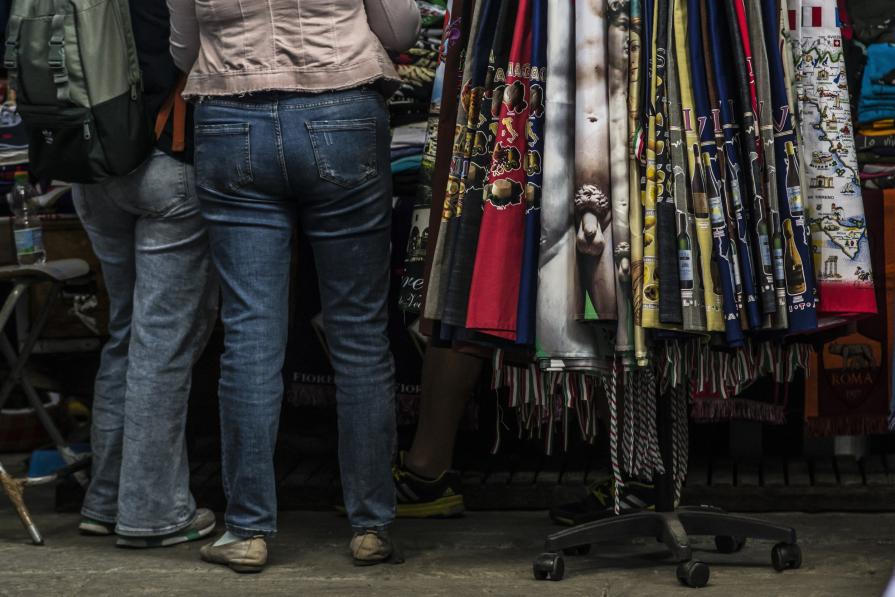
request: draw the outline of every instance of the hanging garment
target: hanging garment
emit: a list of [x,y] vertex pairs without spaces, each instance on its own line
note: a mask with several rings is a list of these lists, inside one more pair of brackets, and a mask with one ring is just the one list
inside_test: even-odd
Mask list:
[[669,138],[667,75],[668,63],[671,56],[672,24],[673,14],[669,2],[657,1],[656,22],[655,108],[656,112],[655,120],[656,230],[655,239],[659,296],[659,319],[662,324],[682,324],[679,267],[675,244],[677,239],[675,219],[675,212]]
[[[478,103],[473,101],[473,96],[481,92],[477,90],[484,85],[483,61],[487,61],[487,56],[482,57],[480,51],[478,61],[473,68],[477,47],[485,46],[490,48],[490,42],[493,38],[493,24],[496,17],[498,0],[483,0],[476,2],[469,29],[470,33],[466,47],[455,126],[451,136],[452,140],[451,153],[440,215],[440,219],[431,262],[424,306],[424,316],[431,320],[440,320],[442,316],[444,291],[442,287],[445,273],[445,253],[449,240],[449,225],[454,216],[460,189],[460,181],[468,165],[467,136],[471,112],[478,109]],[[433,201],[436,193],[442,193],[440,189],[433,191]],[[473,80],[474,70],[477,78]],[[442,163],[437,169],[445,167]]]
[[[748,43],[748,29],[741,26],[738,16],[738,7],[742,7],[742,0],[724,0],[728,35],[726,42],[731,49],[734,78],[731,85],[731,91],[737,101],[741,134],[742,153],[746,193],[743,204],[751,216],[750,233],[761,314],[766,316],[776,312],[776,301],[770,240],[770,220],[764,190],[762,171],[760,134],[755,121],[755,113],[752,106],[757,103],[753,74],[751,70],[751,55],[747,55]],[[766,319],[765,324],[771,323]]]
[[531,84],[529,94],[529,119],[525,129],[527,141],[525,163],[526,182],[525,191],[525,224],[517,326],[517,343],[529,345],[534,343],[536,307],[538,256],[538,245],[540,237],[540,220],[543,180],[544,120],[546,83],[547,19],[547,0],[533,0],[531,15],[532,23]]
[[578,321],[578,304],[584,293],[577,267],[576,230],[572,207],[574,199],[574,182],[569,175],[574,161],[574,143],[571,135],[575,109],[575,62],[569,58],[574,56],[575,6],[573,0],[549,0],[548,5],[547,66],[546,115],[539,262],[536,344],[540,367],[545,370],[565,370],[598,371],[603,363],[598,359],[596,338],[591,327]]
[[744,199],[746,193],[740,137],[740,131],[735,118],[734,103],[729,76],[730,53],[723,5],[707,0],[701,0],[701,11],[705,20],[704,30],[708,37],[704,53],[710,100],[712,109],[718,155],[724,166],[723,173],[727,200],[726,211],[729,215],[728,236],[733,239],[738,269],[734,272],[737,283],[736,298],[739,307],[742,328],[757,329],[762,325],[762,317],[754,275],[755,267]]
[[844,67],[841,36],[837,27],[835,0],[803,0],[797,20],[801,52],[797,67],[800,120],[808,182],[807,206],[812,233],[813,256],[819,295],[818,313],[871,313],[876,311],[869,245],[852,131],[852,123]]
[[709,331],[724,331],[723,301],[716,259],[713,253],[712,232],[704,170],[701,156],[699,131],[697,129],[698,122],[693,116],[696,112],[692,76],[693,69],[703,67],[692,63],[689,54],[685,2],[681,0],[674,5],[679,18],[675,18],[675,54],[681,96],[682,122],[688,169],[687,174],[690,181],[699,255],[706,315],[706,326]]
[[641,158],[644,152],[644,130],[641,124],[642,88],[648,69],[643,68],[644,22],[641,6],[643,0],[631,0],[630,8],[629,36],[630,36],[628,61],[629,67],[628,124],[629,209],[630,263],[631,280],[629,296],[618,300],[631,303],[631,313],[633,328],[634,357],[638,364],[645,363],[647,352],[645,332],[642,326],[643,240],[643,205],[641,189]]
[[641,319],[643,328],[655,328],[659,326],[659,287],[656,236],[657,213],[656,208],[658,171],[656,165],[657,144],[662,141],[657,138],[656,123],[656,103],[657,77],[656,68],[659,55],[656,50],[657,34],[656,12],[659,4],[658,0],[645,0],[645,20],[644,37],[650,39],[647,46],[648,64],[646,86],[646,92],[642,96],[642,113],[647,120],[645,128],[646,138],[646,147],[645,188],[643,194],[643,248],[641,306]]
[[787,87],[781,50],[780,20],[777,16],[776,0],[760,0],[771,87],[772,120],[773,124],[780,219],[783,230],[783,263],[788,321],[788,328],[791,333],[805,331],[817,328],[817,318],[815,305],[816,289],[811,257],[802,183],[799,149],[793,129],[791,112],[786,91]]
[[[453,225],[453,249],[446,258],[443,270],[443,336],[451,334],[451,328],[461,328],[466,326],[472,275],[477,254],[482,215],[482,205],[496,137],[496,125],[503,96],[503,82],[506,76],[505,70],[509,55],[518,0],[493,4],[496,11],[493,22],[491,10],[486,16],[495,35],[486,44],[485,38],[475,50],[485,62],[481,88],[471,91],[477,106],[475,120],[470,119],[467,134],[469,160],[464,169],[460,187],[460,196]],[[477,57],[474,68],[479,66]]]
[[761,0],[745,0],[745,7],[741,1],[737,8],[741,28],[748,27],[748,39],[756,90],[753,107],[756,117],[761,145],[760,150],[763,175],[763,187],[768,209],[770,229],[771,257],[773,265],[773,276],[776,301],[776,310],[771,317],[771,328],[786,330],[788,326],[785,276],[784,269],[784,232],[781,226],[777,178],[777,166],[773,120],[771,89],[771,75],[765,43],[765,35],[761,12]]
[[425,271],[431,236],[437,233],[439,218],[435,220],[436,227],[432,227],[431,208],[434,199],[437,206],[442,204],[447,170],[443,168],[437,171],[435,166],[448,160],[450,149],[449,137],[451,132],[446,126],[442,132],[442,122],[449,122],[451,128],[456,120],[456,98],[459,49],[465,38],[461,24],[464,0],[447,0],[443,31],[430,104],[426,138],[424,146],[417,189],[417,198],[412,219],[419,232],[411,235],[413,246],[409,243],[398,304],[404,310],[410,313],[421,313],[425,288]]
[[[683,327],[684,331],[702,332],[706,330],[706,319],[703,284],[692,197],[690,190],[688,172],[687,147],[684,140],[681,97],[677,60],[673,55],[668,62],[669,134],[669,146],[672,169],[672,184],[676,213],[676,247],[679,272]],[[676,4],[675,5],[675,18],[681,18]],[[673,33],[671,39],[675,39]]]
[[577,233],[578,265],[584,291],[577,316],[584,320],[616,320],[617,314],[615,277],[613,260],[612,215],[610,192],[608,87],[605,67],[607,60],[607,26],[604,2],[576,4],[575,29],[576,90],[574,132],[575,154],[574,170],[575,190],[574,210]]
[[483,210],[468,303],[467,327],[509,340],[516,340],[523,244],[525,227],[526,183],[525,163],[528,139],[526,132],[530,111],[532,21],[530,16],[532,0],[520,0],[516,12],[509,59],[505,69],[497,62],[492,113],[499,109],[497,128],[489,173],[484,191]]
[[628,138],[629,49],[632,42],[630,16],[631,0],[622,0],[608,3],[608,72],[609,96],[610,157],[613,257],[615,272],[617,319],[615,348],[618,354],[633,353],[634,347],[631,290],[629,210],[630,192],[629,183]]
[[736,278],[737,265],[732,257],[728,223],[731,219],[727,209],[726,189],[723,183],[713,127],[705,71],[705,58],[703,54],[701,22],[698,0],[676,0],[675,8],[676,20],[686,24],[686,44],[691,66],[691,79],[695,112],[684,112],[684,119],[688,128],[696,127],[700,145],[699,150],[701,161],[705,198],[708,208],[712,237],[712,264],[717,275],[717,283],[722,299],[722,309],[726,342],[729,347],[742,347],[744,339],[739,321],[739,311],[736,299]]

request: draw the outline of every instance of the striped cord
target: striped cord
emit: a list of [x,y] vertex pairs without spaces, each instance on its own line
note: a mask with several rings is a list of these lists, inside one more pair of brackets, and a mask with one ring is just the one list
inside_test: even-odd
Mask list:
[[650,368],[648,372],[647,420],[649,440],[648,448],[649,452],[650,469],[649,472],[651,477],[655,474],[664,474],[665,470],[663,463],[659,446],[657,428],[657,384],[655,368]]
[[672,409],[673,419],[673,467],[674,497],[676,502],[680,501],[683,484],[687,474],[689,441],[688,432],[688,392],[685,385],[676,387],[671,396],[673,402]]
[[614,487],[613,498],[613,508],[616,515],[620,514],[620,503],[619,498],[623,482],[619,464],[618,453],[619,440],[618,435],[618,420],[617,397],[616,388],[618,380],[618,363],[613,361],[611,376],[605,375],[601,376],[608,403],[610,423],[609,441],[610,447],[610,456]]
[[630,370],[626,370],[623,377],[624,389],[624,396],[623,425],[622,433],[623,435],[623,469],[628,475],[632,475],[633,461],[634,427],[632,422],[634,411],[633,403],[634,397],[634,383],[636,372]]

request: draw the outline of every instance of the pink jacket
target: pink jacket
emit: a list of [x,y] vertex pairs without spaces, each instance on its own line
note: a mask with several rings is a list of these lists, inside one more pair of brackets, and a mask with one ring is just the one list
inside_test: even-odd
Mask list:
[[394,90],[399,79],[384,48],[401,51],[411,46],[418,37],[421,16],[414,0],[167,0],[171,15],[171,52],[178,67],[190,75],[183,95],[188,98],[241,94],[264,91],[287,91],[318,92],[351,88],[381,80],[395,85],[386,86]]

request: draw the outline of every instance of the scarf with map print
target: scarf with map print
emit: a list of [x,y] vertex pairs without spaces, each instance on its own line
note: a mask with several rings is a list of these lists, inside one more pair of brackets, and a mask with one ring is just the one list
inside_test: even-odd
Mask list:
[[866,222],[858,172],[842,45],[835,0],[804,0],[791,3],[796,9],[790,20],[795,25],[801,51],[796,68],[801,130],[808,181],[807,204],[819,301],[818,314],[865,313],[877,312]]

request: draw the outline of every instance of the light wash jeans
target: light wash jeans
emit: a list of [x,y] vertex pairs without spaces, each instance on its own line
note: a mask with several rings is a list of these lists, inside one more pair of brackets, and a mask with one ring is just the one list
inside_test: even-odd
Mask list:
[[100,261],[110,304],[109,339],[103,349],[100,368],[95,383],[91,441],[93,454],[92,477],[81,513],[89,518],[117,524],[116,531],[119,535],[138,536],[167,535],[191,524],[197,507],[189,489],[189,471],[184,433],[193,364],[204,347],[215,319],[218,291],[209,256],[207,234],[198,208],[192,168],[158,151],[132,174],[91,185],[75,185],[73,193],[75,206]]
[[222,432],[222,478],[228,503],[225,520],[228,531],[238,536],[271,535],[276,531],[277,501],[273,459],[283,392],[282,370],[287,339],[290,265],[293,234],[297,221],[311,243],[318,272],[326,338],[331,351],[336,383],[342,487],[350,524],[356,529],[385,529],[394,519],[395,498],[391,467],[395,443],[394,367],[386,330],[392,195],[390,169],[388,114],[382,97],[372,90],[362,89],[318,94],[266,94],[202,101],[196,108],[196,176],[202,211],[208,226],[213,259],[221,279],[225,350],[221,360],[220,409]]

